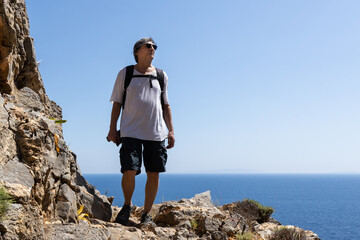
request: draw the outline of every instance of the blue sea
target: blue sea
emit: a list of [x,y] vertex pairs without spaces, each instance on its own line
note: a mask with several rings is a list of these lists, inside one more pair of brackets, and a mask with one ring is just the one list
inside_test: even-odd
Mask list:
[[[360,175],[316,174],[170,174],[166,173],[160,175],[160,184],[158,193],[155,203],[171,200],[179,200],[183,198],[190,198],[199,193],[210,190],[213,202],[217,205],[240,201],[246,198],[255,200],[266,206],[271,206],[276,210],[272,216],[284,225],[293,225],[317,233],[322,240],[355,240],[360,239]],[[123,202],[121,183],[122,174],[83,174],[88,182],[93,185],[103,194],[115,197],[113,205],[122,206]],[[136,177],[136,186],[133,198],[133,204],[143,206],[144,190],[147,175],[142,174]]]

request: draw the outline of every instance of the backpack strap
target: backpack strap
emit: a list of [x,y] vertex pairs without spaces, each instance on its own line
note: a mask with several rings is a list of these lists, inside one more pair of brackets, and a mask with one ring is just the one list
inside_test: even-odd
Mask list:
[[126,72],[124,86],[124,91],[122,105],[122,106],[124,110],[126,97],[127,88],[129,85],[133,76],[134,66],[135,65],[130,65],[126,67]]
[[162,93],[164,90],[164,74],[163,70],[156,68],[157,79],[158,79]]
[[126,74],[125,78],[124,89],[126,90],[129,85],[132,78],[133,77],[134,65],[130,65],[126,67]]
[[164,74],[163,70],[156,68],[157,79],[158,79],[160,85],[161,91],[161,103],[163,109],[164,107],[164,95],[163,97],[164,89]]

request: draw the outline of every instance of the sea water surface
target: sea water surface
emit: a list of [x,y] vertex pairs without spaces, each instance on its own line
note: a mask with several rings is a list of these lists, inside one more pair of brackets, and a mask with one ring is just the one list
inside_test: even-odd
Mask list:
[[[160,185],[155,203],[171,200],[179,200],[183,198],[190,198],[199,193],[210,190],[212,199],[217,206],[245,199],[243,198],[253,199],[264,205],[273,207],[275,211],[272,216],[284,225],[293,225],[317,233],[322,240],[341,240],[360,239],[360,175],[318,174],[169,174],[165,173],[160,175]],[[123,206],[123,199],[121,185],[121,174],[83,174],[88,182],[93,185],[103,194],[115,197],[113,205]],[[136,179],[136,186],[133,198],[133,205],[143,206],[146,175],[141,173]]]

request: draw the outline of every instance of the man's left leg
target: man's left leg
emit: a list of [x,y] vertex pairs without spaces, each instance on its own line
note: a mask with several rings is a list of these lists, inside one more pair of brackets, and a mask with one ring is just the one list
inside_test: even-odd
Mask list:
[[157,194],[158,189],[159,185],[159,173],[157,172],[147,172],[147,180],[145,190],[145,198],[144,209],[144,213],[149,213],[151,209]]
[[145,190],[145,194],[144,211],[140,221],[143,223],[153,223],[151,217],[149,213],[155,200],[158,191],[159,183],[159,172],[165,172],[165,167],[167,160],[167,154],[165,145],[165,141],[144,141],[143,143],[144,149],[143,154],[144,160],[144,164],[147,174],[147,180]]

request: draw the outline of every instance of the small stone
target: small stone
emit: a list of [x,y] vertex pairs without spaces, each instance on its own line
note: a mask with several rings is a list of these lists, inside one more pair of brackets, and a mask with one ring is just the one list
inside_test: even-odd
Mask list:
[[220,220],[216,218],[212,218],[208,216],[204,216],[204,215],[200,217],[198,221],[198,231],[203,234],[207,233],[208,232],[210,233],[218,231],[222,223],[221,220]]
[[212,231],[211,236],[213,240],[227,240],[228,238],[226,233],[219,231],[215,231],[217,232],[213,232]]

